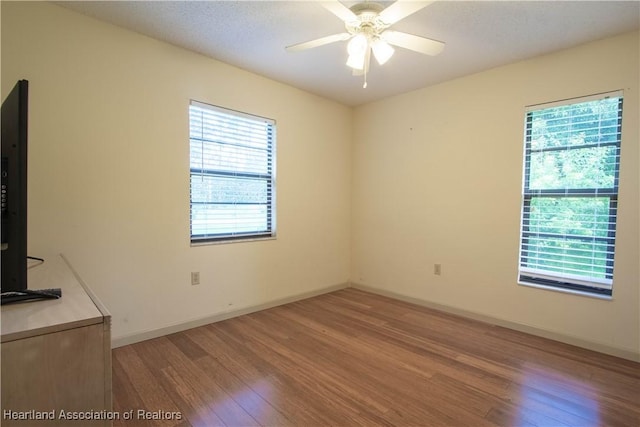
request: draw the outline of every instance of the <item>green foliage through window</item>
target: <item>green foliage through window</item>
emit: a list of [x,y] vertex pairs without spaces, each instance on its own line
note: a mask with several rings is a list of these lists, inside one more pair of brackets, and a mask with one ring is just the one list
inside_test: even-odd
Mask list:
[[520,282],[561,287],[611,295],[615,242],[622,115],[622,98],[620,92],[586,100],[571,101],[559,106],[530,108],[526,113],[525,161],[520,260]]

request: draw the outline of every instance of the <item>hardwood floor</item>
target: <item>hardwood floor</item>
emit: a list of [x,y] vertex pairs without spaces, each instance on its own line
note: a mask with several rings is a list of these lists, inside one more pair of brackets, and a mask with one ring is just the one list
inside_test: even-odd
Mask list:
[[[133,421],[115,420],[114,426],[443,426],[640,426],[640,364],[495,326],[477,322],[354,289],[343,290],[113,350],[114,411],[123,414],[134,409]],[[166,419],[151,420],[139,419],[138,409],[149,411],[146,416]]]

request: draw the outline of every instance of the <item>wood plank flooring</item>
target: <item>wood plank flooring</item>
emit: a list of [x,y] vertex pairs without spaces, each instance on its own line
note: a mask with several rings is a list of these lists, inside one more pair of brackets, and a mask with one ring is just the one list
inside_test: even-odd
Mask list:
[[[133,421],[115,420],[114,426],[453,426],[640,426],[640,364],[495,326],[466,319],[350,288],[248,315],[113,350],[114,410],[123,414],[134,409]],[[138,418],[138,409],[149,411],[145,415],[156,420]]]

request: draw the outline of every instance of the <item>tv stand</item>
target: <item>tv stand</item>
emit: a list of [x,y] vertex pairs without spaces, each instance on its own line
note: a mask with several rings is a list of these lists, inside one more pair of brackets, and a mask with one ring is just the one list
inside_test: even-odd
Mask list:
[[[111,379],[111,316],[62,256],[49,256],[46,263],[28,271],[29,286],[34,289],[59,287],[64,295],[61,299],[45,300],[31,303],[2,305],[1,370],[2,407],[0,413],[2,426],[111,426],[111,421],[107,419],[73,421],[61,418],[61,413],[71,415],[85,413],[108,413],[112,408]],[[53,418],[35,418],[53,414]]]

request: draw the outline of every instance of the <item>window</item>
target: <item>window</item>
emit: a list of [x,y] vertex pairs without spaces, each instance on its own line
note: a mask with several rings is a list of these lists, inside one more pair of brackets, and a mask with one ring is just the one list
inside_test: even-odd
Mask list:
[[275,121],[268,119],[191,101],[189,110],[190,134],[190,224],[192,244],[198,243],[275,237],[275,164],[274,157],[275,135]]
[[526,110],[525,153],[519,277],[519,283],[565,289],[603,295],[611,295],[613,278],[622,116],[622,93],[619,92],[530,107]]

